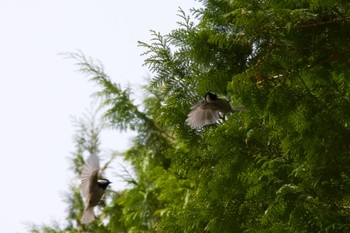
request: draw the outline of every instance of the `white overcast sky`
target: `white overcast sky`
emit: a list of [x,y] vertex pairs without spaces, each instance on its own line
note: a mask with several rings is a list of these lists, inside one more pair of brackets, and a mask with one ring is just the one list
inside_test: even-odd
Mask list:
[[[66,207],[61,194],[68,190],[68,185],[73,177],[68,169],[69,163],[67,158],[74,149],[73,141],[74,129],[70,116],[81,116],[92,101],[91,94],[97,90],[93,83],[88,82],[86,78],[78,72],[73,60],[68,60],[56,54],[63,52],[75,52],[80,49],[85,55],[101,61],[110,77],[123,85],[129,82],[136,87],[143,83],[145,78],[149,73],[142,65],[144,58],[140,56],[143,50],[136,45],[138,40],[148,42],[151,37],[149,30],[153,29],[164,34],[177,27],[176,22],[181,19],[177,16],[179,6],[186,11],[199,3],[192,0],[159,0],[137,1],[97,0],[0,0],[0,101],[1,113],[0,117],[1,181],[0,198],[1,202],[0,215],[0,232],[9,233],[28,232],[24,223],[30,222],[37,224],[49,223],[53,220],[64,220]],[[103,149],[125,150],[131,136],[108,132],[104,134],[102,145]],[[113,183],[112,188],[117,188],[118,184]],[[136,93],[136,96],[141,97],[143,93]]]

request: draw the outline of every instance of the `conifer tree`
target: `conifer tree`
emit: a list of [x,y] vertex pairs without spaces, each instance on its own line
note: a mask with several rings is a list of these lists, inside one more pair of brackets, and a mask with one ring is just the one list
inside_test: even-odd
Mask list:
[[[349,43],[350,39],[350,2],[333,0],[291,1],[202,0],[203,8],[191,11],[198,21],[194,24],[190,17],[179,11],[180,22],[178,28],[165,35],[153,31],[151,43],[138,42],[144,48],[145,64],[154,75],[145,90],[150,94],[144,99],[144,110],[140,110],[130,98],[130,89],[124,90],[104,73],[103,67],[86,58],[81,54],[72,54],[85,74],[102,88],[97,94],[106,110],[105,122],[118,130],[132,129],[138,133],[131,148],[123,155],[133,166],[135,177],[128,179],[132,187],[112,197],[110,204],[102,211],[108,218],[106,225],[95,223],[95,232],[313,232],[350,232],[350,69]],[[186,123],[186,119],[192,105],[202,98],[209,91],[229,100],[232,105],[243,104],[248,111],[231,113],[225,121],[193,131]]]

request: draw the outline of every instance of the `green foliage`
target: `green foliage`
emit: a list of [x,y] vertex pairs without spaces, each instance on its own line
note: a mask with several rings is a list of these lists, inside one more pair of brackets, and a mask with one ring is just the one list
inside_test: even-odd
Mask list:
[[[221,1],[205,0],[201,9],[192,10],[198,21],[196,25],[181,9],[179,13],[181,21],[178,28],[164,36],[152,30],[150,43],[138,42],[144,48],[145,64],[154,75],[145,89],[147,94],[144,100],[144,110],[139,110],[130,98],[130,88],[123,90],[105,74],[101,65],[96,65],[81,54],[72,54],[85,74],[102,88],[97,94],[106,110],[105,119],[107,124],[120,130],[131,129],[139,134],[133,141],[133,145],[122,155],[131,163],[135,177],[126,179],[131,184],[130,188],[111,197],[111,201],[104,211],[106,222],[90,226],[98,232],[350,232],[350,71],[349,43],[350,39],[350,2],[330,0],[315,1],[269,0],[265,1],[249,0]],[[227,120],[198,130],[192,130],[184,123],[191,105],[200,99],[208,90],[229,99],[232,104],[245,104],[247,111],[230,114]],[[74,197],[70,202],[77,202],[80,197]],[[78,149],[77,155],[82,153],[84,147]],[[78,225],[70,224],[71,227],[79,230]],[[81,140],[77,145],[84,145],[85,141]],[[72,205],[71,209],[78,209],[78,205]],[[78,217],[79,212],[70,218]]]

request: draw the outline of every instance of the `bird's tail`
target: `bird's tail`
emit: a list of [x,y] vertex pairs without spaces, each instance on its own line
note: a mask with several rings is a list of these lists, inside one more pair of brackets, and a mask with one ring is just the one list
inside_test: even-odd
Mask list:
[[86,207],[84,210],[83,215],[81,219],[81,223],[86,224],[87,224],[94,220],[95,217],[93,207]]
[[235,111],[247,111],[247,108],[243,105],[235,105],[237,106],[232,106],[232,110]]

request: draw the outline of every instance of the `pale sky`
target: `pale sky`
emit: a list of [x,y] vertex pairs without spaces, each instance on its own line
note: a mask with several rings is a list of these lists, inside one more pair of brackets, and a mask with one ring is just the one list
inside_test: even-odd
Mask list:
[[[74,129],[71,120],[72,116],[81,116],[93,100],[90,95],[99,89],[92,83],[87,81],[83,74],[78,72],[73,60],[68,60],[56,54],[63,52],[75,52],[79,49],[87,56],[101,61],[112,80],[124,85],[129,81],[136,89],[149,74],[146,67],[142,67],[144,57],[140,56],[144,49],[137,47],[137,40],[148,42],[151,37],[149,30],[153,29],[164,34],[177,27],[176,22],[181,19],[177,16],[179,6],[186,11],[194,6],[200,6],[198,2],[187,0],[173,0],[169,1],[159,0],[137,1],[94,0],[0,0],[0,64],[1,68],[0,81],[0,105],[1,109],[0,122],[0,145],[2,162],[0,172],[1,181],[0,198],[1,202],[0,215],[0,231],[6,233],[28,232],[24,224],[29,222],[37,224],[49,223],[53,220],[64,221],[66,207],[62,194],[67,190],[73,176],[68,169],[69,163],[67,158],[74,149],[73,141]],[[124,136],[117,132],[108,132],[103,135],[101,148],[122,151],[128,147],[131,135]],[[120,184],[113,183],[112,188],[117,189]],[[136,97],[141,97],[143,93],[136,93]],[[107,177],[112,181],[116,177]]]

